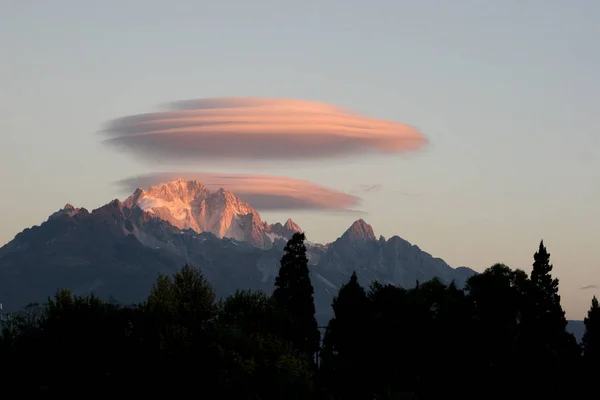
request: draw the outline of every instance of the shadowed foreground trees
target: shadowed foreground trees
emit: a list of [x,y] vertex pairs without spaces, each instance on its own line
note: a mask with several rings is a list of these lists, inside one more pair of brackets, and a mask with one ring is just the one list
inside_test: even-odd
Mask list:
[[3,369],[3,378],[23,385],[21,395],[47,394],[120,393],[151,395],[161,394],[184,395],[200,391],[206,399],[224,397],[256,399],[303,399],[312,397],[311,370],[308,360],[280,335],[281,320],[286,318],[269,297],[259,292],[239,291],[222,302],[216,302],[213,290],[199,270],[186,266],[172,277],[159,276],[146,301],[138,305],[127,307],[105,303],[93,297],[77,297],[64,290],[57,293],[32,322],[25,323],[20,317],[6,328],[3,337],[1,361]]
[[556,279],[552,278],[548,253],[542,243],[535,255],[532,275],[498,264],[471,278],[464,289],[434,279],[409,290],[376,282],[365,290],[354,273],[331,304],[334,312],[323,339],[319,369],[311,358],[317,349],[311,287],[302,235],[297,235],[288,243],[273,296],[257,291],[240,290],[224,300],[216,300],[213,289],[199,270],[186,266],[173,277],[159,276],[144,303],[128,306],[103,302],[93,296],[78,297],[61,290],[43,306],[31,305],[5,324],[1,344],[2,380],[18,388],[19,395],[139,395],[198,396],[204,398],[271,399],[436,399],[444,397],[470,398],[572,398],[599,372],[600,312],[595,297],[585,322],[584,353],[566,331]]

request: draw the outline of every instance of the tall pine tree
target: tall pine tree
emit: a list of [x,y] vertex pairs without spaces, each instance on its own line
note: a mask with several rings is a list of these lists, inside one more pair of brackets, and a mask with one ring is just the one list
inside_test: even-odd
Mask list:
[[594,296],[589,310],[587,316],[584,320],[585,328],[585,332],[582,340],[582,344],[584,356],[590,363],[589,365],[593,365],[597,368],[600,361],[600,310],[599,303],[596,297]]
[[553,267],[550,263],[550,255],[547,251],[542,240],[540,243],[538,251],[534,255],[533,269],[531,275],[531,280],[533,292],[532,299],[534,302],[534,320],[540,331],[553,335],[560,336],[565,330],[567,323],[564,312],[560,303],[561,298],[558,293],[559,287],[559,280],[551,275]]
[[304,244],[305,237],[304,233],[295,233],[285,246],[279,273],[275,281],[275,289],[273,293],[273,298],[279,307],[285,310],[290,318],[285,334],[295,347],[307,355],[312,363],[315,363],[314,357],[319,348],[320,334],[315,316],[314,295],[314,290],[309,276],[308,261],[306,254],[306,248]]
[[549,384],[541,388],[534,385],[530,388],[539,396],[549,396],[567,390],[569,385],[565,385],[566,377],[576,373],[576,368],[573,367],[580,354],[580,349],[573,335],[566,331],[567,321],[560,302],[561,298],[558,293],[559,287],[559,281],[551,275],[553,267],[550,261],[550,255],[541,240],[538,251],[534,255],[534,260],[529,291],[529,305],[527,311],[528,317],[523,326],[525,340],[523,344],[527,357],[527,364],[531,372],[537,374],[544,373]]
[[338,296],[334,298],[332,305],[335,316],[329,322],[323,342],[322,365],[323,378],[326,378],[328,392],[336,397],[344,399],[359,398],[367,398],[370,389],[368,373],[372,368],[368,358],[371,350],[369,334],[369,301],[364,288],[360,286],[356,273],[354,271],[349,281],[340,288]]

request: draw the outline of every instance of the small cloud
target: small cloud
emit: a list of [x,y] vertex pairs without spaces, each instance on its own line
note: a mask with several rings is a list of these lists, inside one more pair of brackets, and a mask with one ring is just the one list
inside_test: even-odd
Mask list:
[[[369,194],[381,192],[383,189],[383,184],[361,184],[356,186],[357,187],[350,192],[353,193],[358,193]],[[418,196],[421,194],[406,191],[398,190],[394,189],[394,190],[385,191],[393,194],[397,194],[405,196]]]
[[382,188],[382,184],[360,184],[362,185],[358,185],[358,191],[365,193],[379,192]]
[[222,188],[230,191],[259,211],[294,210],[324,210],[334,212],[358,212],[350,208],[360,205],[361,198],[308,181],[280,176],[249,174],[232,174],[205,172],[165,172],[136,176],[115,182],[121,190],[131,193],[138,188],[146,188],[178,179],[193,180],[200,182],[210,190],[215,191]]
[[415,128],[401,123],[363,116],[354,111],[323,103],[303,100],[259,98],[217,98],[183,101],[172,103],[167,111],[128,116],[110,121],[102,132],[109,138],[104,142],[150,162],[161,160],[179,162],[210,160],[257,160],[323,159],[371,153],[380,154],[392,154],[418,151],[428,143],[426,137]]
[[347,210],[338,210],[329,212],[328,215],[335,216],[363,216],[370,215],[370,213],[365,211],[359,210],[349,209],[345,209]]
[[580,290],[599,289],[597,288],[600,287],[596,284],[589,284],[591,285],[587,285],[580,288]]

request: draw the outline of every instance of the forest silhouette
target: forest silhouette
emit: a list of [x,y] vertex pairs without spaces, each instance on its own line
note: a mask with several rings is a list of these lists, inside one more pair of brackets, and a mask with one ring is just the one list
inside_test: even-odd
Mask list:
[[13,386],[20,396],[37,395],[161,395],[243,399],[436,399],[444,397],[470,398],[562,398],[591,393],[592,380],[600,371],[600,313],[597,298],[593,298],[585,323],[586,330],[581,345],[565,330],[567,323],[560,301],[558,280],[552,277],[550,255],[541,241],[530,274],[499,263],[470,278],[464,288],[435,279],[408,289],[376,282],[365,288],[360,285],[355,272],[341,288],[332,305],[334,316],[325,327],[318,327],[303,234],[297,233],[286,245],[272,296],[259,291],[240,290],[225,299],[216,299],[215,292],[200,270],[187,265],[172,276],[158,276],[145,302],[125,306],[113,301],[105,302],[94,296],[78,297],[62,289],[44,305],[32,304],[4,319],[0,348],[3,387]]

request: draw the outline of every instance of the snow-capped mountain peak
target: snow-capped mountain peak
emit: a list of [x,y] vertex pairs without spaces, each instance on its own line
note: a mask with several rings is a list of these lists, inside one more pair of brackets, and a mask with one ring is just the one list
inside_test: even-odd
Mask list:
[[[198,181],[187,181],[182,178],[177,180],[153,186],[146,190],[138,189],[124,202],[125,206],[131,208],[137,206],[146,212],[169,222],[180,229],[191,229],[197,232],[210,232],[221,238],[226,237],[241,241],[246,241],[260,248],[271,248],[274,238],[271,233],[273,225],[268,225],[263,222],[258,212],[249,204],[243,201],[229,191],[222,188],[216,191],[211,191]],[[283,238],[290,237],[289,232],[301,230],[293,221],[289,221],[275,234]]]

